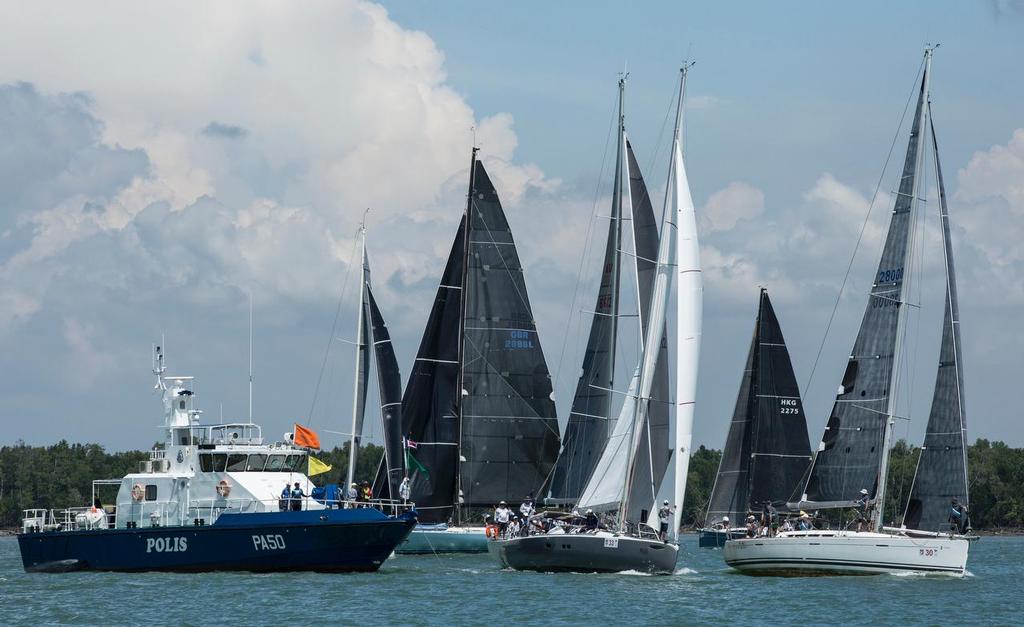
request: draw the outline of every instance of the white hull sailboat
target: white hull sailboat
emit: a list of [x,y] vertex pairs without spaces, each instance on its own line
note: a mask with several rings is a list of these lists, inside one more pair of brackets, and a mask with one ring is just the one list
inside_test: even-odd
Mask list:
[[[929,83],[933,47],[926,49],[920,91],[901,181],[871,297],[826,429],[798,503],[789,504],[793,510],[822,510],[854,507],[871,508],[869,530],[800,531],[780,533],[776,536],[726,541],[723,552],[726,563],[747,574],[864,574],[909,572],[965,574],[969,545],[967,513],[968,496],[962,361],[957,294],[945,193],[931,113]],[[939,199],[946,278],[945,314],[935,389],[924,442],[907,506],[899,526],[884,526],[885,491],[888,475],[888,461],[901,375],[901,356],[905,334],[916,214],[921,196],[926,136],[929,130]]]
[[861,532],[842,530],[785,531],[776,537],[735,540],[726,543],[724,550],[726,562],[732,567],[751,575],[868,574],[912,572],[964,575],[968,553],[968,539],[948,536],[912,536],[902,532]]

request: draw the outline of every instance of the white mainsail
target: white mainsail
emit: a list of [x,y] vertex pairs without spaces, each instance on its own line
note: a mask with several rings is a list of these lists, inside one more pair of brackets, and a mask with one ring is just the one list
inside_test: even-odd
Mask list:
[[681,519],[690,459],[702,324],[703,288],[695,210],[690,192],[681,148],[682,110],[687,72],[692,63],[687,63],[681,70],[680,100],[673,145],[673,167],[669,189],[674,193],[677,240],[677,259],[679,279],[677,290],[677,333],[676,420],[674,460],[674,500],[675,510],[672,531],[677,538]]

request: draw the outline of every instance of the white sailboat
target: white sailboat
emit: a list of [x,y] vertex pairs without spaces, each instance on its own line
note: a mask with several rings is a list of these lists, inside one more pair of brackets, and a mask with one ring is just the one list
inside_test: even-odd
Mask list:
[[[933,47],[925,49],[924,70],[903,172],[884,249],[865,315],[828,424],[798,502],[790,505],[803,510],[854,507],[856,496],[866,490],[872,510],[870,530],[814,530],[783,532],[774,537],[729,540],[722,551],[727,564],[747,574],[862,574],[906,572],[965,574],[969,543],[965,520],[956,526],[949,523],[953,506],[967,506],[965,420],[962,393],[963,382],[958,309],[946,204],[930,112],[929,85]],[[884,506],[889,454],[899,390],[908,304],[915,217],[919,206],[926,134],[931,127],[943,233],[946,280],[946,311],[937,384],[924,446],[907,511],[900,527],[884,526]]]
[[[656,259],[650,282],[649,304],[641,314],[643,340],[639,359],[618,418],[577,501],[578,507],[611,516],[614,523],[607,527],[581,531],[557,527],[545,533],[495,540],[487,547],[503,567],[520,570],[594,572],[632,571],[673,574],[678,556],[678,525],[689,457],[700,335],[702,292],[695,215],[682,156],[681,142],[682,112],[688,66],[682,67],[674,137]],[[666,399],[652,399],[665,331],[672,275],[678,269],[680,276],[677,307],[679,364],[676,385],[677,420],[671,465],[674,477],[672,533],[664,539],[647,523],[662,476],[650,481],[643,475],[655,472],[650,452],[669,444],[666,432],[656,438],[650,424],[651,405]],[[621,194],[622,155],[628,148],[622,123],[620,90],[619,158],[617,162],[616,191]],[[622,204],[620,195],[613,203]]]

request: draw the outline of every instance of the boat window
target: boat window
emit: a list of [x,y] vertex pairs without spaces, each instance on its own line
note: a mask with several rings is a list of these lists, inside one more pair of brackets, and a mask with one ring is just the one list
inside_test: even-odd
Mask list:
[[246,465],[247,455],[243,454],[231,454],[228,458],[226,472],[240,472],[245,471]]
[[227,455],[222,453],[218,454],[213,454],[213,472],[224,472],[226,467]]
[[283,471],[287,469],[286,464],[286,455],[270,455],[265,468],[266,471]]
[[304,455],[288,455],[286,463],[289,469],[293,471],[299,471],[304,457]]
[[157,485],[153,484],[147,484],[145,487],[145,501],[157,501]]
[[200,468],[202,472],[213,472],[213,455],[208,453],[204,453],[199,455],[200,461]]
[[246,470],[249,471],[262,472],[266,463],[267,456],[260,454],[254,454],[249,456]]

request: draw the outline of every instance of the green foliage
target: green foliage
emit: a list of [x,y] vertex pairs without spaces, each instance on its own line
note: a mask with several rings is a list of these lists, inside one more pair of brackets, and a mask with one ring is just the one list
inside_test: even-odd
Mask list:
[[708,449],[702,445],[691,456],[681,521],[684,526],[698,525],[702,523],[708,505],[722,455],[721,451]]
[[[148,452],[136,451],[109,453],[97,444],[70,444],[63,440],[49,447],[28,446],[23,443],[0,447],[0,526],[15,526],[19,524],[22,510],[30,508],[57,508],[86,505],[90,497],[92,479],[117,478],[138,469],[139,462],[148,459]],[[1003,443],[980,439],[968,449],[971,521],[975,529],[1024,527],[1024,449],[1010,447]],[[685,526],[702,522],[722,453],[702,446],[691,455],[687,489],[682,518]],[[910,491],[920,451],[901,440],[894,446],[890,460],[889,482],[886,503],[886,520],[897,521],[902,516]],[[347,475],[349,448],[347,444],[315,455],[333,467],[331,471],[315,478],[317,483],[343,483]],[[372,481],[383,454],[382,447],[367,443],[360,448],[355,473],[356,481]]]

